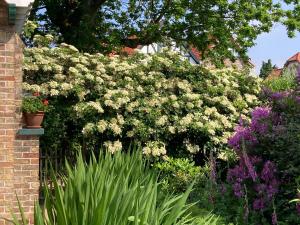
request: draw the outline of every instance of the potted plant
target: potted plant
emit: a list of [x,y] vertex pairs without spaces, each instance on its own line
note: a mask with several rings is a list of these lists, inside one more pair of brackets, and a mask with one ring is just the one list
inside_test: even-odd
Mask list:
[[41,96],[37,95],[32,95],[34,96],[27,96],[23,97],[22,107],[23,117],[27,128],[41,128],[41,126],[44,116],[44,114],[48,107],[48,101],[47,99],[43,99]]

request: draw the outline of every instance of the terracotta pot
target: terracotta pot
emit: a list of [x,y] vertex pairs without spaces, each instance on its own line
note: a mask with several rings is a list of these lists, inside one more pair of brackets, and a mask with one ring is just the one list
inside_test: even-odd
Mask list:
[[29,113],[25,113],[24,111],[23,116],[24,114],[24,120],[27,128],[31,128],[35,129],[37,128],[41,128],[41,125],[43,121],[44,116],[44,112]]

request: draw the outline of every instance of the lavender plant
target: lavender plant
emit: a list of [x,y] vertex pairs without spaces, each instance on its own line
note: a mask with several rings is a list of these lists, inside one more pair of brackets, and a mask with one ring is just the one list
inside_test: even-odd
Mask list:
[[296,197],[297,184],[296,180],[300,173],[300,139],[299,135],[300,127],[300,69],[298,69],[298,73],[294,80],[295,88],[288,90],[276,92],[265,88],[261,94],[265,99],[265,106],[255,108],[251,115],[251,121],[241,120],[239,125],[235,129],[235,134],[229,139],[228,143],[233,149],[239,157],[238,165],[228,171],[227,181],[232,185],[233,194],[238,198],[244,198],[246,194],[244,186],[247,188],[247,197],[249,203],[250,216],[256,214],[257,222],[261,223],[266,220],[268,224],[297,224],[300,218],[298,214],[300,206],[298,204],[294,205],[289,204],[289,200]]

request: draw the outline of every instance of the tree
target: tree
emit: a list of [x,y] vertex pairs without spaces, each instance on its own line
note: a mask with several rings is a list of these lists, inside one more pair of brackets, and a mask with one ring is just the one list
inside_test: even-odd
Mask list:
[[263,61],[262,64],[262,68],[261,66],[259,77],[262,77],[260,78],[265,79],[272,71],[272,70],[276,68],[276,65],[272,65],[271,59],[267,59],[269,60],[266,62]]
[[236,0],[232,1],[222,0],[114,0],[35,0],[30,19],[39,21],[40,27],[39,32],[53,32],[59,36],[59,41],[63,41],[75,46],[80,50],[91,52],[109,52],[122,46],[136,47],[138,45],[146,45],[156,42],[163,42],[167,40],[174,40],[179,44],[184,44],[198,48],[204,56],[209,55],[214,58],[240,56],[246,58],[247,49],[255,44],[254,41],[259,34],[269,31],[275,22],[280,22],[286,25],[290,36],[292,36],[294,31],[300,28],[298,11],[299,7],[298,0],[288,0],[289,4],[294,6],[296,10],[283,10],[280,3],[274,3],[270,0]]

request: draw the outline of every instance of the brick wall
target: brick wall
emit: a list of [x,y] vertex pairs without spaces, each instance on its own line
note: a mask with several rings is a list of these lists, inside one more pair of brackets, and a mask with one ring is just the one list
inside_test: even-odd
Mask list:
[[18,197],[22,204],[23,208],[27,215],[27,217],[33,224],[33,219],[34,205],[37,200],[38,202],[39,186],[39,140],[37,136],[23,136],[17,135],[15,143],[14,160],[14,189],[18,196]]
[[[39,141],[37,136],[23,136],[17,135],[18,131],[21,127],[21,116],[20,107],[21,103],[22,63],[22,53],[23,43],[15,32],[13,27],[7,25],[7,7],[4,0],[0,0],[0,217],[11,218],[11,210],[17,210],[16,195],[17,194],[24,208],[25,213],[32,222],[33,209],[35,200],[38,200],[39,182],[38,172],[39,170]],[[6,220],[0,219],[0,225],[9,224]]]

